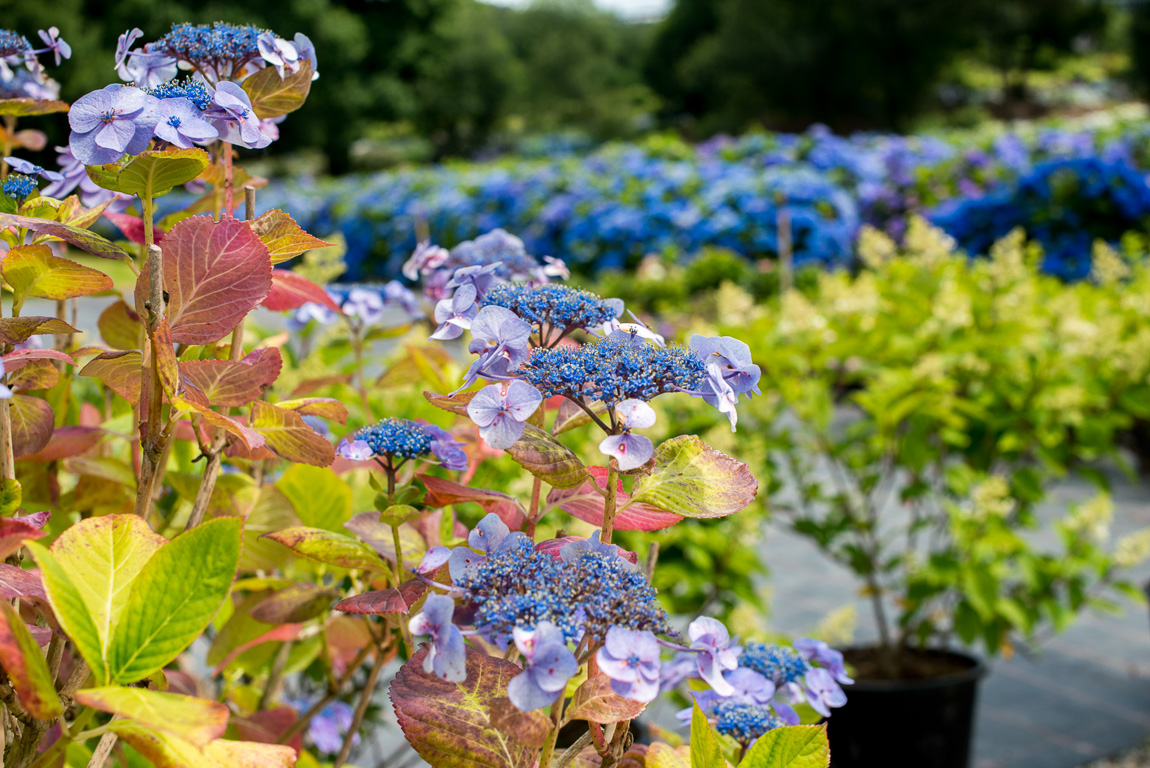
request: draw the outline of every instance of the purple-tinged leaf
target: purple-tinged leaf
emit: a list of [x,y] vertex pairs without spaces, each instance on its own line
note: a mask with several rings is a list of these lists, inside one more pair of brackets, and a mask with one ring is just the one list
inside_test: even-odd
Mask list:
[[6,318],[0,319],[0,343],[13,345],[22,344],[34,335],[80,333],[77,329],[57,318],[38,316],[26,316],[24,317]]
[[79,375],[97,378],[119,395],[133,405],[139,402],[141,386],[141,369],[143,358],[142,352],[133,350],[101,353],[79,371]]
[[38,452],[22,457],[22,461],[31,462],[52,462],[80,455],[95,447],[108,433],[99,427],[77,426],[56,427],[51,438],[46,446]]
[[178,411],[183,412],[190,411],[198,415],[207,423],[224,430],[238,439],[244,448],[249,452],[262,448],[266,443],[264,435],[239,421],[231,417],[215,411],[205,405],[186,398],[177,397],[172,399],[172,405]]
[[131,256],[120,247],[98,235],[78,226],[37,218],[0,213],[0,227],[10,227],[28,229],[36,232],[43,237],[38,239],[44,242],[44,238],[62,240],[80,249],[99,257],[120,260],[131,260]]
[[[154,331],[152,339],[152,351],[155,356],[156,367],[163,392],[170,400],[183,392],[184,388],[167,317],[161,319]],[[189,394],[189,399],[202,400]],[[206,405],[208,401],[204,400],[202,404]]]
[[391,685],[389,693],[400,726],[407,740],[425,761],[439,768],[532,768],[537,758],[537,749],[512,737],[509,731],[499,732],[492,727],[493,713],[505,717],[507,713],[500,702],[506,699],[507,685],[523,670],[513,663],[489,656],[470,646],[466,646],[466,680],[461,683],[451,683],[423,671],[423,660],[428,650],[425,644],[400,669]]
[[43,399],[19,394],[15,394],[8,402],[10,406],[11,429],[14,458],[19,458],[36,453],[41,450],[48,444],[54,429],[54,415],[50,405]]
[[25,517],[8,517],[0,518],[0,559],[5,559],[19,550],[25,541],[36,540],[48,535],[42,528],[44,523],[33,516]]
[[[576,488],[564,489],[554,489],[547,495],[547,504],[556,506],[574,517],[597,526],[603,525],[607,468],[597,466],[588,467],[590,476]],[[630,496],[622,491],[623,483],[619,478],[617,488],[617,509],[621,510],[616,516],[614,526],[615,530],[654,531],[670,527],[683,520],[682,516],[664,511],[650,504],[631,504]]]
[[340,591],[332,588],[327,588],[311,583],[300,583],[293,584],[267,597],[251,609],[251,616],[258,621],[268,624],[301,623],[328,613],[334,600],[340,595]]
[[45,360],[31,360],[8,376],[8,385],[13,391],[26,392],[52,388],[59,380],[59,371],[51,361]]
[[9,373],[18,370],[32,360],[57,360],[72,365],[76,364],[72,357],[65,353],[54,349],[44,349],[28,348],[11,352],[3,356],[5,370]]
[[[168,295],[167,318],[171,326],[173,342],[185,344],[209,344],[225,338],[240,321],[265,298],[271,285],[271,265],[267,250],[245,222],[226,216],[218,224],[209,217],[197,216],[183,221],[173,227],[165,239],[163,250],[163,286]],[[148,285],[148,268],[146,264],[136,286],[136,307],[144,307]]]
[[485,512],[497,514],[504,523],[513,531],[521,530],[526,520],[527,515],[519,501],[506,494],[492,490],[476,489],[444,479],[429,475],[422,475],[420,478],[428,490],[423,503],[432,507],[443,507],[465,502],[473,502],[480,506]]
[[62,714],[64,710],[39,645],[33,638],[27,626],[9,602],[0,600],[0,661],[20,703],[27,712],[37,719],[53,721]]
[[261,396],[264,388],[270,386],[279,376],[282,366],[282,356],[277,348],[263,348],[254,351],[239,361],[219,360],[185,360],[180,366],[185,382],[203,394],[208,402],[214,406],[235,407],[246,405]]
[[412,608],[427,592],[428,584],[416,578],[403,583],[399,588],[371,591],[349,597],[336,604],[333,610],[359,615],[408,614]]
[[556,488],[569,488],[578,486],[587,476],[587,468],[574,453],[555,438],[532,424],[524,424],[524,431],[522,437],[506,450],[514,460],[536,477]]
[[38,600],[48,604],[48,598],[43,586],[40,575],[39,570],[26,570],[18,566],[2,563],[0,567],[0,597],[9,600],[13,599]]
[[551,730],[551,720],[540,710],[525,712],[516,707],[508,697],[494,700],[489,709],[489,727],[495,730],[506,734],[516,741],[533,748],[542,748]]

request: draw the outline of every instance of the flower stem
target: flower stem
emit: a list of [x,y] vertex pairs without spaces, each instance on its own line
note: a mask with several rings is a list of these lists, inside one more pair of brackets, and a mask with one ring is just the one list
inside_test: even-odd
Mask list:
[[550,764],[552,755],[554,751],[561,728],[562,717],[566,702],[565,696],[565,692],[552,704],[551,713],[552,727],[542,751],[539,761],[540,768],[547,768]]
[[608,463],[608,469],[602,528],[600,539],[602,543],[611,543],[617,509],[618,464],[616,458],[611,458]]
[[141,368],[141,405],[146,398],[147,412],[140,414],[142,422],[140,429],[142,435],[140,476],[138,481],[135,514],[145,517],[149,511],[159,464],[163,456],[162,421],[162,395],[159,370],[159,357],[155,343],[155,333],[162,319],[164,310],[162,289],[163,279],[161,248],[151,243],[151,225],[152,207],[150,198],[146,197],[144,204],[149,276],[149,290],[146,302],[148,343],[151,349],[151,360]]
[[355,711],[352,722],[344,737],[340,750],[331,768],[342,768],[349,756],[353,743],[371,700],[377,682],[387,657],[382,646],[377,645],[375,662],[369,674]]

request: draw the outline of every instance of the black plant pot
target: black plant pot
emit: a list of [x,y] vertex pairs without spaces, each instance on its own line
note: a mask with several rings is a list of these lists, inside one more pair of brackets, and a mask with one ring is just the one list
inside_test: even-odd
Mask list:
[[[944,651],[927,651],[922,653],[950,663],[951,670],[939,676],[904,680],[858,680],[845,688],[849,703],[833,711],[828,728],[832,768],[969,768],[978,683],[988,670],[978,659],[962,654]],[[849,649],[843,652],[849,663],[852,654]]]

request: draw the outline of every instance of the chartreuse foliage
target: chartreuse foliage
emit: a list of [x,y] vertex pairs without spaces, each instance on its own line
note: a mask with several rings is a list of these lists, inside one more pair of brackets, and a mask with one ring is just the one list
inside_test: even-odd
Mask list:
[[648,750],[646,765],[682,766],[686,768],[727,768],[730,764],[742,768],[828,768],[830,753],[826,732],[827,726],[785,726],[771,730],[760,738],[743,753],[741,758],[728,761],[727,757],[736,758],[740,750],[731,742],[725,746],[724,738],[715,733],[701,709],[695,703],[692,714],[689,746],[673,751],[661,748]]

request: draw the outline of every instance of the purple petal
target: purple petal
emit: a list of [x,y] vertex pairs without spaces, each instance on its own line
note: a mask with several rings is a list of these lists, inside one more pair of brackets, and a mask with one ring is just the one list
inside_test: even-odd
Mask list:
[[509,528],[495,513],[490,513],[482,519],[469,534],[468,543],[474,549],[481,550],[489,554],[495,550],[511,532]]
[[507,691],[508,697],[515,706],[522,711],[526,712],[540,709],[553,703],[558,697],[558,691],[548,692],[539,687],[529,671],[524,671],[515,677],[509,682]]
[[653,444],[647,437],[626,432],[625,434],[608,436],[598,445],[601,452],[617,459],[620,469],[625,471],[638,468],[647,462],[653,454]]
[[480,427],[480,434],[490,447],[503,450],[511,447],[521,438],[524,431],[524,424],[504,413],[500,413],[492,424],[486,427]]

